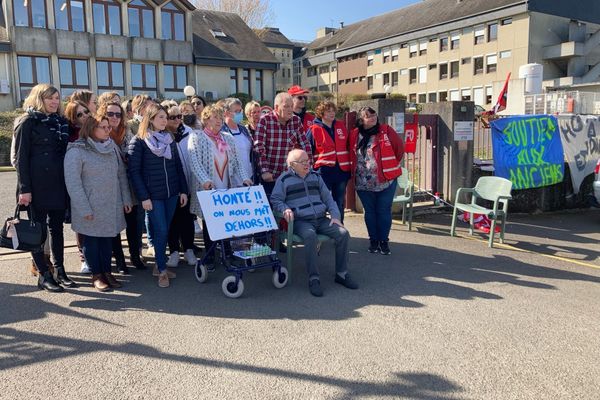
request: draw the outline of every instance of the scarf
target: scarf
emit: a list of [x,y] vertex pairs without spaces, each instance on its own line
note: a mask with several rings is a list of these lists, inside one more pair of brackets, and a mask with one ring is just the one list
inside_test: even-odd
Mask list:
[[114,141],[110,138],[103,142],[95,141],[91,138],[87,137],[87,143],[98,152],[102,154],[106,154],[109,153],[114,150]]
[[176,143],[178,143],[184,138],[187,136],[185,125],[181,124],[177,127],[175,134],[174,132],[174,139]]
[[379,123],[376,123],[372,128],[366,129],[361,124],[358,128],[360,133],[362,137],[359,141],[357,148],[364,158],[371,136],[377,135],[379,128]]
[[171,149],[170,145],[173,141],[173,137],[167,132],[155,132],[149,131],[148,137],[144,140],[147,145],[153,154],[159,157],[163,157],[167,159],[171,159],[172,157]]
[[227,152],[225,151],[229,150],[229,146],[219,132],[214,133],[213,131],[206,127],[204,129],[204,133],[210,138],[214,141],[216,142],[217,149],[222,153]]
[[70,134],[67,120],[62,117],[57,113],[47,114],[35,110],[30,106],[26,111],[29,117],[45,125],[51,132],[56,134],[59,141],[64,142],[65,146],[69,142],[69,138]]

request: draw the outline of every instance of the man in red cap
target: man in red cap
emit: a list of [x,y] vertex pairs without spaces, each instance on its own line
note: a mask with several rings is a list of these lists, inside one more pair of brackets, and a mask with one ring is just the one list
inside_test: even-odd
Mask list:
[[305,133],[312,126],[315,116],[311,113],[307,112],[305,104],[307,98],[308,90],[303,88],[298,85],[294,85],[288,89],[288,94],[292,95],[293,105],[293,110],[294,114],[298,116],[302,121]]

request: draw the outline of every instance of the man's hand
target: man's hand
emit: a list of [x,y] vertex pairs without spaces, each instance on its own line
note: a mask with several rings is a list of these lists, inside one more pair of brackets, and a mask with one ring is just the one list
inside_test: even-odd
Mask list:
[[261,177],[264,182],[272,182],[274,181],[273,174],[269,172],[265,172],[261,174]]
[[284,218],[288,223],[294,219],[294,214],[292,210],[288,208],[283,213]]
[[22,205],[27,206],[31,203],[32,199],[32,194],[30,193],[22,193],[24,194],[19,194],[18,200],[18,204]]
[[124,205],[124,212],[128,214],[129,213],[131,212],[132,208],[132,206],[130,205]]
[[332,226],[334,224],[335,224],[341,227],[345,227],[344,226],[341,221],[335,218],[332,218],[329,225]]
[[181,193],[179,197],[180,199],[180,207],[185,207],[188,201],[188,199],[187,194],[183,193]]
[[202,188],[205,190],[209,190],[213,188],[214,187],[212,182],[210,181],[208,181],[203,183]]
[[143,209],[147,211],[151,211],[153,209],[152,202],[149,198],[148,200],[146,200],[142,201],[142,205]]
[[251,180],[247,179],[243,181],[244,186],[252,186],[253,184],[253,182]]

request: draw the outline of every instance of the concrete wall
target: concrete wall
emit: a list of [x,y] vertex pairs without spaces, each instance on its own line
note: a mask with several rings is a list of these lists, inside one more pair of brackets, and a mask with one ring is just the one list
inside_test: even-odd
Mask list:
[[11,70],[10,66],[12,62],[10,53],[0,53],[0,80],[8,80],[9,84],[9,88],[10,92],[6,94],[0,93],[0,110],[10,110],[15,108],[15,102],[14,104],[13,94],[16,89],[11,76]]
[[[201,94],[205,91],[216,91],[219,98],[224,98],[230,94],[230,67],[223,67],[195,65],[196,83],[196,92]],[[263,99],[272,102],[274,97],[273,70],[262,70],[263,74],[262,78],[263,82]],[[251,77],[250,84],[254,85],[254,70],[251,70]],[[241,75],[241,70],[238,70],[238,79]]]

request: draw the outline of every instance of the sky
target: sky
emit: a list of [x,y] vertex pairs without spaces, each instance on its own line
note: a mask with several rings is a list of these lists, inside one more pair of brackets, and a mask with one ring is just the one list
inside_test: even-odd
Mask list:
[[315,39],[317,29],[326,26],[340,27],[340,20],[346,25],[378,15],[419,2],[421,0],[393,0],[389,1],[381,0],[303,0],[296,1],[283,0],[270,0],[274,15],[274,20],[271,26],[276,27],[290,40],[298,40],[311,41]]

